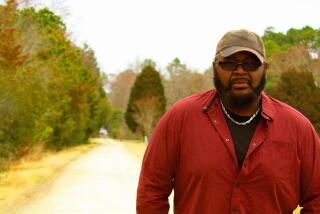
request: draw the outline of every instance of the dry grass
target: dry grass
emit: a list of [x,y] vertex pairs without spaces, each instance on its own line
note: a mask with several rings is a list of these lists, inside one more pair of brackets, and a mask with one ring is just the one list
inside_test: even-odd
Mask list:
[[[32,194],[36,189],[40,188],[52,179],[69,163],[74,160],[82,154],[97,146],[99,144],[93,143],[89,144],[66,149],[56,153],[50,152],[45,152],[36,154],[32,154],[14,163],[10,166],[8,171],[0,173],[0,210],[5,210],[9,208],[17,203],[22,202],[29,199],[32,195]],[[96,142],[98,140],[92,140],[92,142]]]
[[[18,162],[14,163],[7,172],[0,173],[0,210],[6,210],[15,203],[21,201],[28,200],[28,198],[32,196],[33,191],[45,184],[59,174],[60,171],[69,163],[74,160],[82,154],[99,145],[94,143],[92,144],[84,145],[71,148],[55,153],[50,153],[31,155]],[[140,141],[121,141],[127,150],[137,158],[142,158],[147,145]],[[300,209],[296,209],[293,214],[300,214]],[[93,139],[93,142],[98,142],[104,139]]]
[[141,141],[131,141],[127,140],[125,141],[121,141],[126,149],[132,154],[136,157],[142,159],[147,145]]

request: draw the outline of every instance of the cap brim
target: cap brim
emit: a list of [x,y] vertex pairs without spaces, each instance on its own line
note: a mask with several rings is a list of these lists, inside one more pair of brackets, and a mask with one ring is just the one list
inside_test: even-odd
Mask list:
[[231,55],[241,51],[247,51],[252,53],[256,55],[260,61],[262,63],[266,62],[265,61],[264,57],[258,52],[256,50],[249,48],[245,47],[233,46],[234,47],[230,47],[223,50],[219,52],[220,55],[224,57],[226,57],[231,56]]

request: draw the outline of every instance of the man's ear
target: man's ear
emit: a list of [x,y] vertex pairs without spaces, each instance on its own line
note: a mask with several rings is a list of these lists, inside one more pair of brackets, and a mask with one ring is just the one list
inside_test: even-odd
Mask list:
[[212,65],[212,69],[214,74],[216,71],[216,65],[213,61]]

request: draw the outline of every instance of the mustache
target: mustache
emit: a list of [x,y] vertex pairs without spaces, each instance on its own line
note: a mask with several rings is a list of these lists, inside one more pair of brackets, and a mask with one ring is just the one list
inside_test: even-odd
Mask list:
[[251,88],[252,87],[252,83],[250,79],[244,78],[233,78],[235,79],[231,79],[228,85],[228,86],[230,89],[232,85],[239,82],[248,84]]

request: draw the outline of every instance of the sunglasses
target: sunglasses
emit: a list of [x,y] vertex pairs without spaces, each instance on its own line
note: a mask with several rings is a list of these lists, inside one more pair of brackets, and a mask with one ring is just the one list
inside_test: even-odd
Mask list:
[[227,61],[220,61],[216,62],[213,62],[213,64],[217,64],[223,69],[229,71],[234,71],[239,67],[237,66],[242,66],[242,68],[246,71],[252,72],[257,70],[262,64],[257,62],[245,62]]

